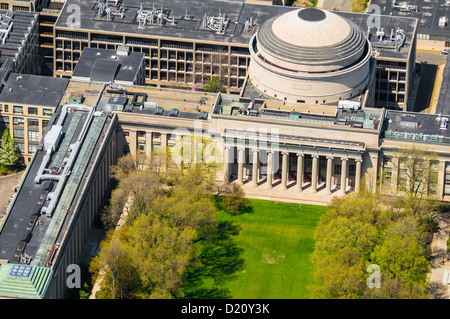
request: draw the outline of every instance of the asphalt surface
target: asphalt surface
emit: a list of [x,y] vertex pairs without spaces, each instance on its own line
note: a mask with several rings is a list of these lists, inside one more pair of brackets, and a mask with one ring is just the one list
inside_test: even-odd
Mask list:
[[[416,62],[421,63],[422,67],[422,71],[419,84],[415,102],[414,107],[414,111],[418,112],[422,112],[426,110],[430,105],[432,94],[436,79],[436,74],[438,70],[438,65],[445,64],[448,55],[443,55],[438,52],[428,51],[424,51],[418,50],[416,53]],[[438,90],[435,94],[439,94],[439,88],[435,88]]]

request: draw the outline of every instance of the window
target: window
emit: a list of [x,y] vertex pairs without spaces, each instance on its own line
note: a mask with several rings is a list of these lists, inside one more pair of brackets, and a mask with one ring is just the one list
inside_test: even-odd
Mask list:
[[383,185],[387,187],[389,187],[391,185],[392,173],[392,168],[388,167],[384,167],[383,170]]
[[139,142],[138,141],[137,146],[138,151],[142,153],[145,152],[146,143],[144,142]]
[[28,127],[31,128],[38,128],[39,126],[39,120],[35,119],[28,119]]
[[123,135],[126,137],[128,137],[130,134],[130,132],[128,131],[123,131]]
[[28,114],[31,115],[37,115],[38,113],[38,109],[35,107],[29,107],[28,110]]
[[28,131],[28,137],[29,141],[33,141],[38,142],[39,140],[39,132],[37,131]]
[[9,125],[9,117],[4,117],[0,116],[0,127],[7,127],[8,129]]
[[53,110],[51,109],[43,109],[43,115],[46,116],[51,116],[53,112]]
[[33,144],[29,143],[28,148],[28,152],[30,153],[34,153],[38,148],[38,144]]
[[13,138],[24,138],[24,130],[22,129],[18,129],[14,128],[13,131]]
[[0,104],[0,112],[4,111],[3,110],[3,106],[4,105]]
[[18,147],[18,151],[21,153],[24,153],[25,151],[24,147],[25,149],[24,143],[16,143]]
[[13,106],[13,113],[16,114],[23,114],[23,107],[21,106]]
[[146,136],[146,132],[144,131],[137,131],[137,137],[140,138],[145,137]]
[[8,105],[5,105],[4,108],[4,112],[9,112],[9,108]]
[[438,189],[438,173],[437,171],[433,171],[431,172],[430,173],[428,187],[428,193],[431,194],[436,194]]
[[49,121],[47,120],[42,120],[42,126],[44,130],[48,125]]
[[24,125],[24,118],[20,118],[14,117],[13,120],[13,125]]
[[397,185],[398,189],[403,190],[405,190],[407,186],[407,174],[406,169],[399,169],[398,174],[398,178]]

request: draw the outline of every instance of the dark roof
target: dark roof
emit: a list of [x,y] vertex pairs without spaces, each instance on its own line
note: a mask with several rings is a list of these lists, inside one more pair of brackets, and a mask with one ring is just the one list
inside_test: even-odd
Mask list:
[[[405,35],[405,40],[403,45],[398,52],[393,45],[390,47],[383,44],[376,35],[377,30],[374,26],[370,30],[369,39],[374,49],[375,49],[380,53],[379,57],[387,58],[408,59],[412,44],[414,40],[417,23],[417,19],[406,17],[392,16],[380,15],[380,25],[384,30],[386,37],[390,36],[391,30],[396,31],[399,27]],[[368,26],[368,21],[373,17],[369,14],[353,13],[341,11],[336,11],[334,12],[352,21],[358,25],[367,36]]]
[[68,79],[26,74],[11,73],[7,81],[7,87],[4,86],[0,94],[0,103],[14,103],[50,107],[54,107],[58,106],[61,99],[69,82]]
[[442,116],[435,114],[433,114],[388,110],[387,109],[384,121],[383,129],[382,129],[384,137],[389,139],[404,140],[422,143],[450,143],[450,128],[441,129],[441,119],[445,118],[450,119],[450,116]]
[[438,24],[440,16],[450,18],[450,6],[446,4],[446,1],[438,0],[413,0],[405,1],[397,0],[395,5],[401,5],[406,4],[418,6],[418,11],[412,10],[407,12],[394,8],[393,4],[393,0],[372,0],[370,4],[379,6],[381,10],[381,14],[386,15],[399,16],[417,18],[418,20],[418,33],[442,36],[450,38],[450,26],[441,27]]
[[[77,0],[67,0],[65,6],[75,4],[81,7],[81,22],[80,31],[87,30],[95,31],[100,30],[107,32],[133,35],[146,35],[154,37],[160,37],[190,40],[195,41],[206,41],[229,44],[228,43],[247,46],[253,34],[260,25],[269,19],[292,10],[297,10],[297,7],[293,7],[247,3],[240,1],[210,0],[206,1],[202,0],[168,0],[163,2],[163,9],[169,19],[175,18],[176,23],[165,22],[162,26],[158,23],[141,28],[138,27],[137,14],[141,2],[144,9],[160,8],[160,4],[147,0],[140,1],[134,0],[124,0],[123,4],[125,8],[124,18],[114,17],[110,20],[105,18],[98,19],[96,0],[86,0],[81,2]],[[405,31],[407,38],[403,49],[398,52],[391,52],[392,50],[383,48],[379,49],[381,55],[403,58],[407,59],[412,41],[417,20],[403,17],[381,16],[381,22],[386,31],[400,27]],[[211,30],[202,28],[202,23],[204,16],[218,16],[219,12],[226,15],[228,21],[224,33],[218,33]],[[352,20],[366,33],[369,14],[362,14],[337,11],[336,13]],[[66,25],[66,21],[70,21],[69,16],[72,11],[63,9],[56,24],[57,28],[70,28]],[[244,30],[246,21],[252,18],[254,26],[247,34]],[[376,41],[376,37],[370,41]],[[186,11],[189,18],[186,18]]]
[[116,51],[112,50],[89,48],[85,48],[82,53],[73,73],[72,77],[77,78],[83,78],[87,80],[103,82],[107,82],[115,80],[120,81],[125,81],[133,83],[139,71],[144,59],[144,54],[139,52],[131,52],[127,55],[118,55]]
[[438,113],[445,114],[450,114],[450,55],[448,55],[444,70],[443,77],[440,90],[438,102],[436,108],[436,112],[434,113],[440,114]]

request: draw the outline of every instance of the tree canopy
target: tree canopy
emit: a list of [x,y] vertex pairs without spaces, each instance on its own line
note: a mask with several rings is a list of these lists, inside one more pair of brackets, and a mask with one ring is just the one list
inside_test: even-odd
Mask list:
[[[231,297],[229,291],[222,287],[223,283],[234,278],[234,273],[242,269],[244,261],[241,256],[242,250],[233,242],[233,237],[238,234],[238,228],[231,223],[218,221],[213,191],[216,187],[211,175],[216,172],[212,165],[192,165],[182,167],[168,165],[169,169],[162,171],[155,169],[159,166],[148,161],[145,165],[128,155],[118,161],[118,165],[113,170],[113,175],[117,180],[117,188],[113,191],[109,205],[103,214],[103,220],[110,230],[97,258],[91,264],[90,269],[94,280],[101,282],[101,290],[97,294],[97,298],[226,298]],[[114,229],[120,218],[124,221],[119,228]]]
[[16,166],[19,158],[17,154],[17,145],[11,137],[8,129],[5,129],[2,136],[1,140],[0,149],[0,166],[11,167]]

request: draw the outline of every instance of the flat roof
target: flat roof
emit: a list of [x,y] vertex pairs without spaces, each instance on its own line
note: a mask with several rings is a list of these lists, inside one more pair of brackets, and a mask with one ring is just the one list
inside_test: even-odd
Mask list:
[[13,103],[49,107],[56,107],[58,106],[67,86],[69,82],[68,79],[36,75],[12,73],[6,81],[7,87],[3,87],[0,96],[0,103]]
[[[417,23],[417,19],[408,17],[398,16],[380,15],[380,25],[384,30],[385,35],[384,39],[389,38],[391,34],[392,29],[394,37],[397,29],[401,29],[406,37],[403,45],[398,51],[394,45],[389,45],[379,39],[376,34],[377,30],[375,27],[371,28],[369,38],[373,48],[379,52],[380,57],[396,59],[408,59],[412,47],[411,46],[414,40]],[[341,11],[333,11],[333,12],[346,18],[356,23],[362,30],[367,37],[368,25],[368,21],[373,17],[369,14],[357,13],[353,13]]]
[[[20,54],[20,50],[23,46],[23,40],[27,38],[30,34],[29,28],[36,24],[38,19],[38,13],[34,12],[19,11],[15,11],[12,15],[11,21],[13,25],[11,30],[4,44],[0,40],[0,57],[10,58],[15,61],[16,59],[16,54]],[[3,16],[9,12],[5,10],[0,10],[0,14]]]
[[450,129],[446,127],[444,130],[441,126],[441,119],[445,118],[450,119],[450,115],[443,115],[401,111],[387,110],[386,113],[383,125],[382,134],[384,138],[389,139],[399,140],[423,143],[441,144],[443,143],[450,144]]
[[112,50],[91,48],[84,48],[82,53],[73,72],[72,78],[77,78],[100,82],[119,81],[133,82],[136,78],[144,59],[144,53],[136,52],[130,52],[126,55],[119,55],[116,50]]
[[[0,260],[8,262],[0,265],[0,295],[15,296],[22,296],[21,291],[13,291],[17,281],[5,280],[5,276],[17,276],[16,274],[3,272],[6,265],[15,264],[28,265],[32,268],[40,269],[44,268],[49,269],[55,264],[57,256],[51,259],[54,245],[62,244],[73,220],[77,219],[73,212],[83,197],[87,196],[83,187],[89,180],[88,176],[92,175],[97,163],[91,162],[91,158],[100,152],[103,147],[103,139],[113,123],[111,118],[103,113],[93,113],[91,106],[81,106],[64,112],[62,108],[58,108],[51,118],[48,128],[41,144],[29,165],[10,208],[0,229]],[[61,136],[59,143],[53,144],[48,142],[55,136]],[[46,211],[41,209],[49,209],[53,207],[52,213],[48,217]],[[54,149],[49,158],[45,156],[49,149]],[[77,149],[77,140],[83,141]],[[59,255],[56,247],[54,256]],[[54,136],[55,130],[62,129]],[[88,125],[85,131],[83,125]],[[40,291],[41,298],[44,292]],[[68,175],[67,169],[71,170]],[[37,183],[39,176],[41,180]]]
[[437,104],[435,113],[438,114],[450,114],[450,55],[448,55],[447,58],[444,71]]
[[396,17],[409,17],[418,19],[418,29],[417,33],[434,35],[448,37],[450,36],[450,27],[448,24],[442,27],[438,25],[439,19],[441,17],[445,17],[450,18],[450,5],[446,5],[446,1],[438,0],[424,0],[396,1],[396,6],[409,5],[417,6],[418,10],[402,11],[398,8],[394,8],[393,0],[371,0],[371,4],[378,5],[381,10],[381,14]]
[[[153,37],[173,38],[181,41],[204,42],[210,42],[248,46],[249,41],[259,25],[273,17],[299,8],[293,7],[248,3],[240,1],[212,0],[207,1],[199,0],[177,0],[163,1],[163,9],[168,19],[161,26],[158,22],[152,25],[148,24],[144,29],[138,27],[137,17],[141,2],[144,9],[161,9],[161,4],[146,0],[142,1],[130,0],[123,0],[124,12],[124,17],[114,16],[109,21],[106,17],[98,18],[98,7],[95,0],[88,0],[80,2],[76,0],[67,0],[65,6],[75,4],[81,7],[82,14],[79,28],[80,32],[87,30],[94,32],[99,31],[132,35],[146,35]],[[398,52],[389,48],[378,46],[378,50],[382,56],[406,59],[409,55],[417,20],[406,17],[390,16],[380,16],[381,24],[388,33],[391,28],[395,30],[399,27],[404,30],[406,38],[403,48]],[[218,33],[211,30],[202,28],[202,22],[205,15],[209,17],[214,16],[218,18],[219,14],[225,14],[227,22],[223,33]],[[353,21],[366,33],[367,29],[367,20],[370,15],[365,14],[335,11],[336,14],[341,15]],[[63,9],[56,23],[57,28],[69,28],[66,23],[72,11]],[[248,33],[244,31],[246,21],[252,18],[254,26]],[[375,36],[371,38],[372,45],[378,42]],[[175,18],[175,24],[171,23],[171,18]],[[371,33],[377,32],[372,28]],[[186,19],[186,13],[190,17]]]

